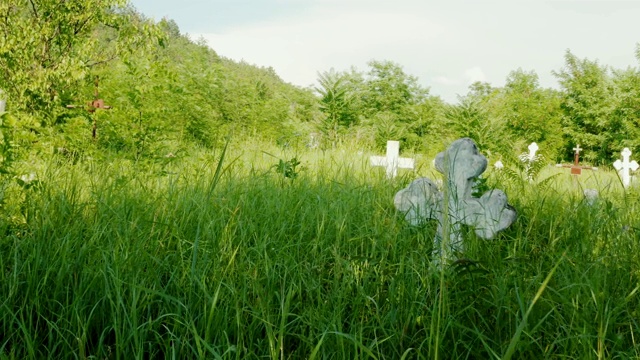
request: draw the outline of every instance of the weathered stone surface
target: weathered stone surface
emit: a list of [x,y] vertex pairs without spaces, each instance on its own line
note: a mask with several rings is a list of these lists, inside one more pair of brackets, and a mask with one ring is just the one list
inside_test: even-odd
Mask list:
[[[399,191],[394,198],[394,205],[399,211],[404,212],[406,220],[412,225],[419,225],[431,219],[438,220],[438,229],[434,242],[434,261],[439,262],[452,260],[456,253],[465,251],[461,231],[461,225],[471,226],[479,237],[491,240],[498,232],[507,228],[516,219],[516,211],[508,203],[505,193],[497,189],[487,192],[478,198],[472,196],[473,181],[487,169],[487,159],[478,150],[473,140],[468,138],[455,140],[445,151],[437,155],[435,161],[436,169],[445,175],[444,190],[440,191],[432,180],[425,178],[416,179],[406,188]],[[443,243],[446,225],[448,237],[446,243]]]
[[397,209],[405,213],[405,218],[411,225],[416,226],[423,224],[426,220],[439,218],[441,210],[440,205],[442,201],[442,195],[435,184],[429,178],[420,178],[415,180],[406,188],[400,191],[395,195],[394,204]]

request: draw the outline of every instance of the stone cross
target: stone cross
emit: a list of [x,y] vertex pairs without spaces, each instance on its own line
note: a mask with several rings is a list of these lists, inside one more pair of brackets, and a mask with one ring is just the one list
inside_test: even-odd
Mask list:
[[533,142],[528,146],[529,152],[528,158],[529,162],[533,162],[535,160],[536,154],[536,153],[539,149],[539,148],[536,142]]
[[387,141],[386,156],[370,156],[370,162],[372,166],[383,166],[386,170],[386,174],[387,178],[393,178],[397,176],[397,168],[414,169],[414,159],[408,158],[403,158],[399,157],[399,141]]
[[472,196],[472,187],[475,179],[487,169],[487,159],[479,153],[475,142],[469,138],[455,140],[444,152],[439,153],[436,158],[436,169],[445,176],[444,188],[441,192],[435,183],[427,178],[418,178],[396,194],[394,200],[395,207],[405,214],[405,218],[411,225],[418,226],[431,219],[438,220],[437,232],[434,239],[433,260],[438,267],[443,263],[454,259],[456,254],[464,251],[462,225],[467,225],[473,228],[477,236],[486,239],[491,239],[500,231],[508,227],[516,219],[516,210],[508,204],[505,193],[497,189],[486,192],[479,198]]
[[613,165],[616,170],[618,170],[622,180],[623,185],[625,188],[629,186],[631,178],[630,175],[630,171],[636,171],[639,167],[638,163],[634,160],[629,162],[630,157],[632,153],[628,148],[624,148],[621,153],[623,160],[616,160]]
[[524,163],[524,170],[526,178],[531,182],[533,182],[534,173],[533,172],[533,164],[541,160],[541,157],[536,156],[536,152],[540,149],[539,148],[536,142],[532,142],[528,147],[530,153],[524,153],[519,155],[519,159]]

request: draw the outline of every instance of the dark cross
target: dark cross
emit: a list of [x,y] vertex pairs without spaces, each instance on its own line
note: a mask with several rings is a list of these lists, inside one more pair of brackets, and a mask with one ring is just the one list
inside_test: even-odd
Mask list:
[[579,165],[579,161],[580,153],[583,149],[582,148],[581,149],[579,143],[574,149],[573,147],[574,153],[574,164],[572,165],[565,165],[559,164],[555,166],[568,168],[572,169],[570,170],[572,175],[581,175],[583,169],[593,170],[597,170],[597,167],[581,166]]
[[[94,99],[88,102],[86,110],[92,115],[93,121],[92,136],[94,140],[96,138],[97,126],[97,118],[93,115],[97,109],[104,109],[106,110],[111,109],[111,106],[105,105],[104,100],[99,97],[99,76],[96,76],[94,83],[95,85],[94,95]],[[80,106],[74,105],[67,105],[67,108],[76,108]]]

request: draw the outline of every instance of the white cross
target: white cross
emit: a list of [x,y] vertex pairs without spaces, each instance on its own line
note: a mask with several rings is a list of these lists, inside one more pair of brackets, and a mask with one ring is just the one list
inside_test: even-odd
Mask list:
[[629,159],[632,153],[628,148],[624,148],[621,153],[623,160],[616,160],[613,165],[619,172],[624,186],[625,188],[629,186],[630,180],[630,170],[633,171],[637,170],[639,166],[635,160],[629,162]]
[[371,156],[370,161],[372,166],[384,166],[386,170],[386,174],[387,178],[394,178],[397,174],[397,168],[414,169],[414,159],[408,158],[399,158],[399,141],[388,141],[387,143],[386,156]]
[[578,153],[579,155],[579,152],[583,150],[582,147],[581,149],[579,144],[574,148],[573,149],[577,155]]
[[530,162],[534,161],[536,154],[536,153],[539,148],[536,142],[533,142],[528,146],[529,152],[528,158]]

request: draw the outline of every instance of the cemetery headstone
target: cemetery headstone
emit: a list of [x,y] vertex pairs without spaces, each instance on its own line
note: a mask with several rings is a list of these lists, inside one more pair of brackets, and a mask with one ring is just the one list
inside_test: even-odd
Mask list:
[[528,147],[529,153],[522,153],[519,157],[524,166],[524,172],[526,177],[529,182],[533,182],[535,175],[535,164],[542,161],[542,157],[536,154],[539,148],[536,142],[532,142]]
[[629,186],[631,178],[630,171],[636,171],[639,167],[638,163],[634,160],[630,162],[630,157],[632,153],[628,148],[624,148],[621,153],[623,160],[616,160],[613,165],[615,169],[619,172],[623,185],[625,188]]
[[528,157],[527,158],[529,162],[533,162],[536,158],[536,153],[539,149],[539,148],[536,142],[532,142],[528,147],[529,151]]
[[387,178],[394,178],[397,176],[397,172],[398,168],[410,169],[414,169],[414,159],[408,158],[403,158],[399,157],[399,141],[387,141],[386,156],[370,156],[370,162],[372,166],[381,166],[386,168],[386,174]]
[[594,171],[599,169],[597,167],[583,166],[579,165],[579,162],[580,152],[584,149],[580,148],[580,144],[576,144],[578,145],[574,148],[573,147],[574,153],[574,164],[572,165],[568,165],[558,164],[555,166],[560,167],[570,168],[571,174],[574,175],[581,175],[583,169],[594,170]]
[[439,153],[436,158],[436,169],[443,174],[445,178],[443,191],[440,191],[434,182],[427,178],[420,178],[415,180],[395,195],[394,204],[397,209],[405,214],[405,219],[412,225],[417,226],[432,218],[438,221],[437,233],[434,239],[433,260],[437,266],[454,259],[457,253],[464,252],[462,225],[467,225],[473,228],[477,236],[486,239],[491,239],[500,231],[507,228],[516,219],[516,210],[508,204],[505,193],[497,189],[486,192],[479,198],[472,196],[473,181],[487,169],[487,159],[479,153],[475,142],[469,138],[455,140],[444,152]]
[[574,153],[574,165],[571,169],[571,174],[576,175],[581,175],[581,171],[582,169],[579,165],[579,154],[582,149],[581,149],[579,144],[577,144],[577,145],[574,149],[573,147]]

